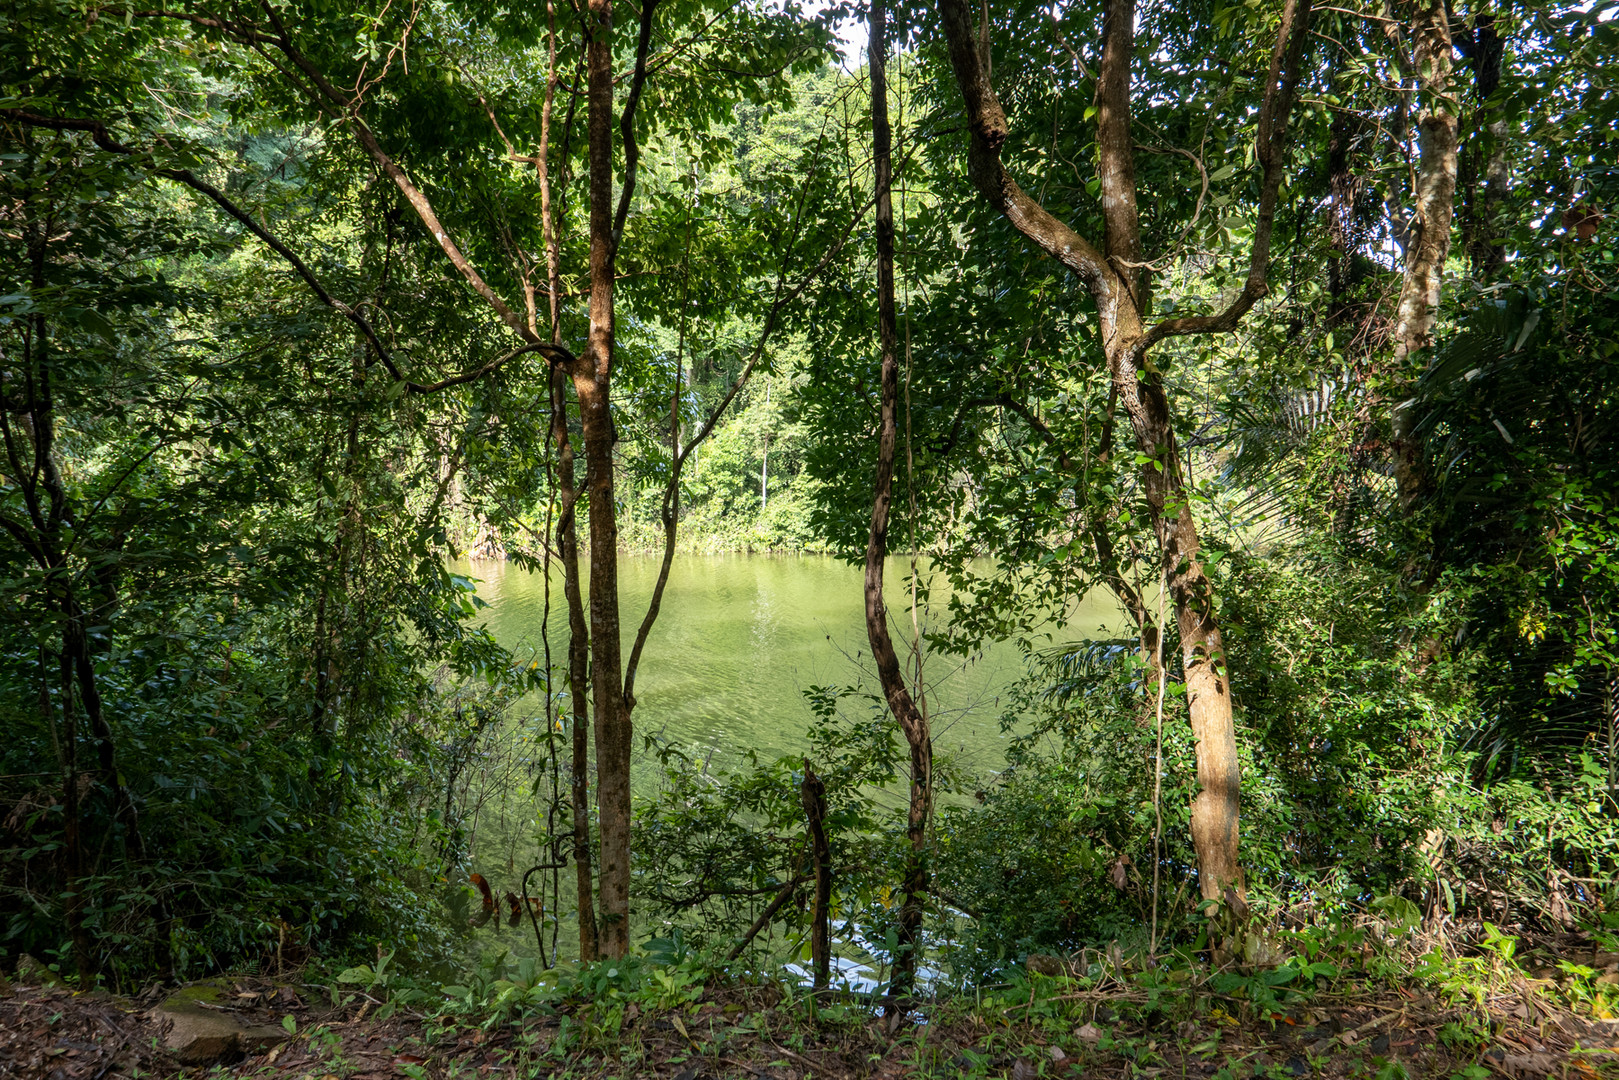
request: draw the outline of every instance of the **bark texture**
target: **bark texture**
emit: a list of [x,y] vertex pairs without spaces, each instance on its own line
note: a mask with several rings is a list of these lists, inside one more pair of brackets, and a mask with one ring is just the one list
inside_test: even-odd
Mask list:
[[[1415,181],[1413,217],[1408,230],[1405,271],[1395,313],[1394,352],[1397,365],[1432,345],[1432,333],[1440,304],[1444,265],[1449,252],[1458,169],[1458,110],[1452,83],[1452,44],[1445,0],[1428,0],[1417,11],[1412,28],[1412,61],[1418,73],[1422,101],[1418,116],[1419,158]],[[1401,506],[1410,507],[1423,485],[1412,409],[1396,405],[1392,418],[1396,482]]]
[[1501,31],[1503,16],[1492,10],[1476,14],[1466,50],[1474,73],[1474,99],[1471,144],[1460,160],[1458,185],[1463,192],[1462,237],[1474,276],[1485,281],[1495,276],[1505,264],[1505,247],[1497,240],[1500,213],[1509,188],[1511,171],[1508,157],[1510,129],[1498,103],[1491,100],[1501,80],[1505,49]]
[[591,0],[587,14],[587,114],[589,178],[590,281],[589,326],[586,350],[572,376],[580,411],[586,462],[585,484],[589,509],[590,580],[589,596],[592,693],[597,751],[597,795],[600,826],[599,909],[599,950],[604,957],[619,958],[628,953],[631,801],[629,777],[632,732],[629,710],[623,697],[616,559],[617,539],[613,457],[614,427],[610,414],[609,393],[614,350],[614,273],[612,179],[613,77],[612,64],[612,12],[610,0]]
[[1309,0],[1290,0],[1284,7],[1258,122],[1256,156],[1261,172],[1255,234],[1244,289],[1218,314],[1167,319],[1149,326],[1150,296],[1136,204],[1130,109],[1130,73],[1136,12],[1133,0],[1107,0],[1104,11],[1104,43],[1097,81],[1098,168],[1103,197],[1103,250],[1044,209],[1016,183],[999,158],[1010,128],[992,86],[966,0],[940,0],[940,11],[954,70],[966,107],[970,137],[968,167],[974,185],[1022,234],[1078,277],[1096,304],[1113,387],[1146,462],[1140,476],[1161,553],[1164,583],[1174,604],[1181,642],[1200,787],[1192,806],[1192,833],[1198,855],[1200,891],[1205,898],[1217,899],[1242,886],[1238,847],[1240,777],[1230,687],[1210,581],[1199,558],[1199,538],[1176,454],[1168,402],[1160,379],[1144,359],[1152,345],[1170,336],[1229,331],[1266,294],[1271,230],[1285,162],[1287,120],[1300,75],[1310,16]]
[[864,577],[865,616],[869,643],[887,703],[910,747],[911,779],[907,819],[908,855],[904,877],[898,926],[898,945],[885,1013],[893,1017],[902,1011],[913,990],[918,957],[924,898],[929,884],[923,849],[932,800],[932,746],[928,720],[906,685],[888,627],[883,584],[898,428],[898,343],[894,269],[895,234],[891,193],[892,169],[892,137],[887,111],[885,56],[886,44],[886,12],[883,0],[874,0],[871,7],[869,58],[876,206],[880,364],[880,424],[877,469]]
[[[582,597],[577,526],[578,489],[574,450],[567,423],[567,373],[554,366],[549,373],[551,420],[550,434],[557,454],[555,479],[562,504],[554,538],[564,574],[564,594],[569,622],[568,680],[572,710],[571,729],[570,794],[573,857],[575,869],[580,960],[587,963],[597,958],[597,933],[594,904],[595,887],[590,829],[589,768],[590,700],[588,683],[590,638]],[[541,142],[535,162],[540,186],[543,237],[546,249],[548,305],[551,343],[561,344],[561,267],[557,208],[553,199],[549,161],[550,129],[557,83],[554,5],[548,4],[548,79],[542,109]]]
[[567,428],[567,375],[559,369],[551,372],[552,437],[557,449],[557,481],[562,508],[556,528],[556,545],[563,568],[565,598],[569,621],[568,678],[572,710],[570,779],[571,809],[581,962],[596,960],[597,949],[594,895],[593,859],[590,832],[589,767],[590,693],[588,680],[590,637],[582,596],[576,518],[578,497],[575,458]]

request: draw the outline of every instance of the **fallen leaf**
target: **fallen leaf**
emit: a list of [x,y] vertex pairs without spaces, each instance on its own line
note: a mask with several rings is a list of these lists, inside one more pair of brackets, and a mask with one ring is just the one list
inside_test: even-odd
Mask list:
[[1075,1037],[1084,1041],[1091,1042],[1099,1041],[1102,1035],[1102,1031],[1093,1024],[1088,1023],[1075,1030]]

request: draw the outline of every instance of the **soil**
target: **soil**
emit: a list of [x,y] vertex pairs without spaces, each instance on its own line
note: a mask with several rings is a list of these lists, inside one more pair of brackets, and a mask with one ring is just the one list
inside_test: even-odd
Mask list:
[[92,1080],[213,1075],[293,1080],[357,1080],[564,1076],[699,1080],[710,1078],[889,1080],[912,1077],[1137,1078],[1343,1077],[1486,1080],[1491,1077],[1619,1078],[1619,1020],[1596,1020],[1549,1008],[1531,985],[1468,1008],[1444,1008],[1420,994],[1402,993],[1389,1000],[1318,999],[1296,1014],[1257,1020],[1210,1009],[1198,1020],[1149,1025],[1117,1019],[1105,995],[1068,995],[989,1016],[977,1009],[938,1006],[930,1017],[891,1036],[880,1019],[846,1008],[843,1020],[810,1020],[802,1002],[788,1009],[774,987],[711,988],[700,1002],[676,1012],[643,1013],[630,1004],[617,1027],[587,1006],[485,1026],[457,1026],[402,1012],[378,1021],[371,1001],[359,999],[334,1009],[326,989],[244,977],[210,982],[212,1007],[231,1014],[246,1027],[293,1027],[296,1034],[278,1046],[215,1066],[183,1066],[164,1045],[163,990],[130,999],[47,986],[17,987],[0,1001],[0,1079],[13,1080]]

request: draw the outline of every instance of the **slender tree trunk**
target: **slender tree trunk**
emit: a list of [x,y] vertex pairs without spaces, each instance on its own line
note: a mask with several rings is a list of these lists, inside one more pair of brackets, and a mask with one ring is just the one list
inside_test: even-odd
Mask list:
[[1098,169],[1103,195],[1104,247],[1101,251],[1026,195],[1004,167],[998,154],[1009,133],[1006,116],[994,92],[968,0],[938,0],[951,60],[967,108],[970,137],[968,171],[975,186],[1017,229],[1076,276],[1095,301],[1113,385],[1144,457],[1142,485],[1162,557],[1164,585],[1174,603],[1181,641],[1200,788],[1192,806],[1192,833],[1198,856],[1200,892],[1209,900],[1243,889],[1238,853],[1240,780],[1229,679],[1214,607],[1214,590],[1199,558],[1199,539],[1174,445],[1168,403],[1160,378],[1144,360],[1152,345],[1168,336],[1230,332],[1266,292],[1272,222],[1285,164],[1287,121],[1302,67],[1310,14],[1310,0],[1286,0],[1257,124],[1256,157],[1262,171],[1247,281],[1237,299],[1218,315],[1171,318],[1149,327],[1143,322],[1150,307],[1150,284],[1144,279],[1136,204],[1129,98],[1135,12],[1133,0],[1106,0],[1104,40],[1097,81]]
[[571,798],[574,859],[577,891],[580,955],[582,963],[596,959],[597,952],[592,845],[590,831],[589,766],[590,692],[588,680],[590,637],[582,596],[576,517],[579,494],[576,485],[574,453],[567,429],[566,373],[554,368],[550,380],[552,419],[552,437],[557,448],[557,481],[561,498],[561,511],[556,529],[556,544],[564,572],[564,591],[569,623],[568,672],[571,706]]
[[[1420,77],[1422,99],[1418,120],[1420,147],[1414,194],[1416,203],[1405,252],[1406,264],[1394,325],[1395,360],[1401,368],[1408,357],[1430,347],[1439,308],[1445,261],[1449,253],[1458,167],[1458,111],[1451,80],[1452,49],[1446,0],[1427,0],[1418,11],[1412,28],[1414,65]],[[1410,508],[1423,485],[1413,410],[1396,405],[1392,417],[1396,483],[1401,506]]]
[[928,877],[924,849],[932,796],[932,747],[928,721],[907,689],[888,627],[883,582],[898,427],[898,344],[894,275],[895,233],[891,193],[891,137],[886,98],[886,14],[884,0],[874,0],[871,6],[869,57],[876,205],[880,358],[880,428],[875,487],[864,579],[865,610],[868,638],[885,697],[910,747],[911,779],[907,821],[908,852],[897,932],[898,948],[885,1013],[892,1017],[902,1011],[913,990],[921,943],[920,931]]
[[807,766],[801,786],[801,798],[806,817],[815,882],[810,939],[814,989],[824,989],[829,985],[830,959],[829,913],[832,881],[831,855],[824,824],[827,811],[825,782]]
[[[582,597],[577,526],[578,492],[574,450],[567,423],[567,373],[554,365],[550,371],[551,437],[557,452],[557,482],[562,504],[554,538],[564,575],[564,594],[569,623],[568,678],[572,711],[570,789],[580,957],[583,963],[597,958],[597,933],[594,902],[593,856],[590,829],[589,766],[590,705],[589,670],[590,635]],[[548,2],[547,82],[542,108],[540,148],[535,162],[540,186],[543,237],[546,250],[550,342],[561,345],[561,264],[557,217],[560,211],[554,208],[550,169],[550,128],[557,84],[555,6]]]
[[1493,11],[1481,11],[1475,16],[1469,53],[1474,74],[1474,100],[1471,144],[1460,160],[1458,186],[1463,190],[1462,239],[1475,277],[1485,281],[1495,276],[1505,263],[1505,249],[1497,237],[1500,210],[1507,194],[1510,179],[1509,144],[1510,125],[1490,100],[1500,82],[1505,49],[1499,29],[1501,16]]
[[590,549],[589,609],[601,856],[599,875],[599,948],[604,957],[619,958],[628,953],[631,801],[629,778],[632,737],[630,713],[623,697],[617,579],[617,541],[613,454],[614,429],[608,396],[614,355],[614,275],[612,177],[613,78],[611,0],[590,0],[587,17],[587,114],[590,208],[590,325],[586,350],[573,376],[585,447]]

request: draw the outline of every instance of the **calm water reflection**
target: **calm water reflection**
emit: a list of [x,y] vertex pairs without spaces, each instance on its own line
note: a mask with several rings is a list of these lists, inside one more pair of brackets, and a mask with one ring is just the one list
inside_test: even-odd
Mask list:
[[[812,715],[802,691],[809,686],[862,684],[876,691],[864,630],[861,569],[824,556],[684,555],[675,561],[659,619],[649,639],[637,683],[635,789],[638,797],[654,794],[660,775],[656,759],[640,750],[640,735],[654,733],[717,768],[735,764],[751,749],[763,761],[806,751]],[[524,868],[541,860],[533,782],[544,769],[539,754],[539,700],[516,712],[493,744],[469,795],[476,805],[473,865],[501,891],[516,888]],[[950,755],[965,773],[987,774],[1003,766],[1006,737],[1000,726],[1007,688],[1022,674],[1022,659],[1012,646],[990,646],[971,659],[933,657],[925,666],[938,755]],[[541,575],[504,562],[459,563],[452,570],[479,580],[478,593],[489,605],[482,615],[499,642],[523,655],[542,656],[546,582]],[[659,564],[652,557],[620,556],[621,615],[626,653],[646,609]],[[897,629],[910,634],[906,559],[892,559],[886,574],[890,615]],[[1082,607],[1065,638],[1118,632],[1118,610],[1103,601]],[[560,575],[552,573],[549,626],[552,663],[564,666],[567,634]],[[535,939],[523,928],[487,928],[476,935],[479,949],[506,947],[519,955],[533,955]],[[571,910],[564,913],[562,954],[572,956]],[[935,591],[935,611],[944,616],[943,590]],[[931,616],[922,611],[919,620],[926,631]]]
[[[801,691],[812,685],[848,685],[860,679],[875,689],[864,632],[860,570],[825,556],[689,555],[676,558],[659,619],[647,644],[637,685],[636,731],[660,734],[693,752],[731,759],[752,748],[764,759],[803,751],[811,715]],[[970,661],[940,657],[925,666],[940,749],[965,754],[967,768],[998,766],[1004,741],[998,726],[1006,688],[1022,671],[1015,648],[991,646]],[[545,582],[540,575],[507,563],[457,564],[456,571],[480,579],[479,594],[489,605],[485,622],[509,649],[540,651]],[[621,607],[626,651],[645,611],[658,566],[653,557],[623,556],[619,563]],[[891,617],[906,632],[910,622],[905,561],[894,559],[886,573]],[[552,658],[560,665],[567,642],[559,578],[553,573],[550,623]]]

